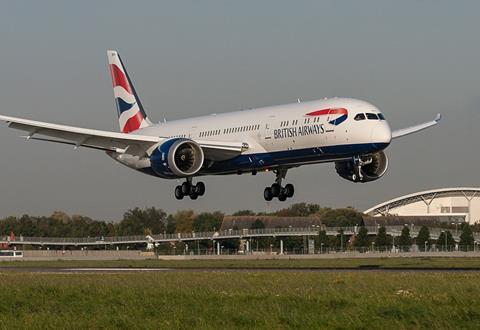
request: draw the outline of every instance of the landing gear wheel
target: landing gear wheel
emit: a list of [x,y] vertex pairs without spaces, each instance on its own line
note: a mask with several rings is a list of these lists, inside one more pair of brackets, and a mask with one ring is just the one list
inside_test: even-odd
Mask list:
[[280,193],[282,188],[281,188],[280,184],[276,183],[275,183],[271,185],[271,190],[273,197],[278,197]]
[[285,195],[289,198],[293,197],[294,193],[294,186],[291,184],[286,184],[284,190],[285,188]]
[[190,198],[193,200],[196,200],[198,198],[198,194],[194,192],[195,193],[190,194]]
[[287,197],[286,193],[285,188],[282,188],[278,196],[279,201],[286,201]]
[[183,195],[190,195],[191,190],[191,186],[189,182],[183,182],[181,186],[182,191]]
[[203,196],[205,192],[205,184],[202,182],[198,182],[196,186],[195,193],[199,195],[197,196]]
[[175,195],[176,199],[181,200],[183,199],[184,195],[182,191],[182,185],[181,187],[180,185],[175,187]]
[[266,201],[270,201],[272,200],[274,196],[273,196],[271,187],[266,187],[264,191],[264,198]]

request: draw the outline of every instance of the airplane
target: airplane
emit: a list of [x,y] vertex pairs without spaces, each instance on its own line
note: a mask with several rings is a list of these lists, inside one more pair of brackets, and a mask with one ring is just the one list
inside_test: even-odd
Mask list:
[[282,202],[294,196],[294,186],[290,183],[282,185],[288,170],[304,165],[333,162],[338,176],[353,182],[369,182],[381,178],[388,169],[388,159],[384,151],[393,140],[420,131],[437,124],[441,118],[440,114],[432,121],[392,132],[384,114],[375,106],[365,101],[349,98],[333,98],[275,106],[175,120],[154,124],[148,117],[117,50],[108,50],[107,55],[112,79],[120,132],[113,132],[68,126],[0,115],[0,121],[6,121],[9,127],[26,132],[25,139],[59,143],[103,151],[116,161],[133,169],[152,176],[167,179],[180,179],[185,181],[173,189],[176,200],[188,197],[193,200],[205,194],[205,184],[201,182],[194,183],[192,178],[209,175],[248,174],[255,175],[260,172],[273,172],[276,177],[274,183],[264,189],[264,200],[269,201],[275,198]]

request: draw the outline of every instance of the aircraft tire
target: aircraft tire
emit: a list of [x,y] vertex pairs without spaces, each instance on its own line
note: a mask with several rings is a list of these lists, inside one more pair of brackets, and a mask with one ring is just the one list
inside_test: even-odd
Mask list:
[[270,201],[272,200],[274,196],[273,196],[271,187],[266,187],[264,191],[264,197],[265,201]]
[[287,197],[286,193],[285,188],[282,188],[278,196],[279,201],[286,201]]
[[196,184],[196,188],[195,191],[197,195],[198,193],[198,196],[203,196],[205,193],[205,184],[203,182],[199,182]]
[[197,199],[199,195],[195,192],[191,194],[190,193],[190,197],[192,200],[196,200]]
[[278,183],[275,183],[271,185],[271,190],[273,197],[278,197],[280,193],[282,188]]
[[294,186],[291,184],[287,184],[285,187],[285,193],[288,198],[289,198],[293,197],[294,193]]
[[181,186],[182,191],[183,195],[189,195],[191,191],[191,185],[187,182],[183,182]]
[[180,185],[175,187],[175,195],[176,199],[181,200],[183,199],[184,195],[182,191],[182,185],[181,187]]

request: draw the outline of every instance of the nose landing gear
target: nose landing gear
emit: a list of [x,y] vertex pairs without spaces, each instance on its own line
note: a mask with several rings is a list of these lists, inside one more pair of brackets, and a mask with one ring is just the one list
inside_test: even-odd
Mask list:
[[286,184],[285,187],[282,187],[282,180],[286,177],[287,169],[281,169],[275,170],[276,176],[276,181],[270,187],[266,187],[264,191],[264,198],[266,201],[270,201],[274,198],[278,198],[280,202],[281,201],[285,201],[288,197],[289,198],[293,197],[294,193],[294,186],[291,184]]
[[371,163],[372,163],[372,159],[371,156],[362,157],[358,156],[354,156],[356,157],[353,157],[353,169],[352,180],[355,182],[360,182],[364,180],[364,177],[362,167]]
[[186,181],[180,185],[176,186],[174,192],[176,199],[180,200],[184,198],[185,196],[189,196],[192,200],[196,200],[199,196],[203,196],[205,192],[205,185],[203,182],[199,182],[195,185],[193,185],[191,176],[190,178],[189,176]]

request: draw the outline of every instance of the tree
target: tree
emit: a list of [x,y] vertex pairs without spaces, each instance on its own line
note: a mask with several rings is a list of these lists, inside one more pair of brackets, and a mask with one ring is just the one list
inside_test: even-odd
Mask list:
[[362,226],[359,231],[355,239],[354,244],[355,247],[368,247],[369,245],[368,230],[366,227]]
[[450,231],[442,231],[439,236],[436,243],[440,248],[442,250],[447,250],[451,249],[451,247],[455,245],[455,241]]
[[170,214],[167,218],[166,221],[166,233],[171,234],[175,233],[176,229],[176,220],[174,216]]
[[256,219],[251,225],[250,229],[263,229],[265,228],[265,224],[259,219]]
[[386,228],[383,226],[379,228],[378,231],[377,235],[375,239],[375,244],[378,250],[379,249],[381,251],[388,250],[392,244],[388,237],[386,232]]
[[149,232],[154,233],[162,233],[165,229],[166,217],[166,213],[161,209],[157,209],[153,207],[143,210],[137,207],[136,208],[129,210],[124,214],[123,218],[118,225],[118,235],[143,235]]
[[404,226],[402,230],[401,234],[399,238],[399,244],[398,242],[399,247],[405,251],[409,251],[412,244],[412,240],[410,234],[410,230],[408,226]]
[[471,228],[468,224],[464,224],[462,227],[462,233],[460,236],[460,240],[459,244],[461,249],[464,251],[468,251],[469,249],[473,249],[474,243],[474,238],[473,233]]
[[416,239],[416,243],[419,249],[421,250],[425,249],[425,242],[427,242],[426,245],[429,246],[431,245],[430,237],[430,233],[428,227],[424,226],[422,226],[418,234]]
[[256,213],[250,210],[240,210],[235,212],[231,215],[234,216],[254,216],[255,214]]
[[193,230],[193,226],[194,220],[196,216],[193,210],[179,210],[181,211],[177,211],[173,217],[173,221],[175,222],[175,232],[180,233],[185,233],[192,232]]
[[350,226],[361,225],[363,221],[362,213],[358,212],[354,209],[350,208],[345,208],[341,209],[333,209],[325,211],[322,215],[321,218],[322,223],[327,226]]
[[201,213],[195,217],[193,224],[193,231],[197,232],[215,231],[220,229],[223,220],[224,214],[218,211],[212,213],[208,212]]
[[299,203],[295,203],[290,206],[290,207],[282,209],[274,213],[276,214],[274,215],[286,217],[291,217],[295,216],[304,217],[312,215],[320,211],[320,206],[316,204]]

